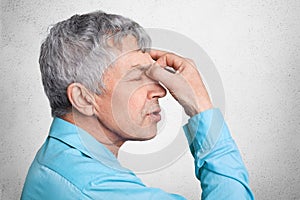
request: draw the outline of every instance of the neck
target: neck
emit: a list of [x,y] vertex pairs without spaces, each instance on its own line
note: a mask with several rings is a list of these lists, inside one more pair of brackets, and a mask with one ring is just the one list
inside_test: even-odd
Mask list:
[[102,144],[113,153],[116,157],[118,156],[118,152],[121,146],[125,141],[115,133],[110,130],[97,119],[97,117],[93,116],[82,116],[81,114],[73,112],[67,114],[61,117],[63,119],[79,127],[84,130],[92,136],[99,142]]

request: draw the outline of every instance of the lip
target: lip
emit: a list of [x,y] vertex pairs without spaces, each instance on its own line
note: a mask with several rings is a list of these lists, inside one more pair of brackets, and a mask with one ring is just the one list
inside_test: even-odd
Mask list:
[[147,116],[151,117],[152,121],[155,122],[159,122],[161,119],[161,114],[160,116],[161,109],[157,109],[147,114]]

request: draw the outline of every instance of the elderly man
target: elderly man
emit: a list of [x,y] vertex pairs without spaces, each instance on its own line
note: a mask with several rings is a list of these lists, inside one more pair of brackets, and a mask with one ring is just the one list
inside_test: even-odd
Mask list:
[[[121,199],[156,199],[160,200],[173,199],[186,199],[180,195],[167,193],[159,189],[146,187],[136,175],[131,171],[122,167],[117,160],[118,150],[124,142],[131,140],[149,140],[157,135],[157,123],[161,120],[159,104],[158,100],[166,95],[166,91],[162,85],[169,90],[171,94],[183,107],[187,115],[191,117],[184,129],[190,145],[190,149],[195,159],[195,168],[196,176],[200,180],[202,189],[202,199],[254,199],[248,184],[248,176],[238,150],[230,135],[229,131],[219,110],[213,107],[208,94],[194,63],[190,60],[171,53],[154,50],[150,50],[150,38],[140,26],[131,20],[118,15],[107,14],[101,11],[82,15],[76,15],[67,20],[58,23],[52,27],[48,36],[42,45],[39,61],[45,93],[49,100],[52,111],[53,121],[48,137],[36,156],[29,170],[23,190],[21,199],[108,199],[112,200]],[[164,70],[166,66],[172,67],[175,71]]]

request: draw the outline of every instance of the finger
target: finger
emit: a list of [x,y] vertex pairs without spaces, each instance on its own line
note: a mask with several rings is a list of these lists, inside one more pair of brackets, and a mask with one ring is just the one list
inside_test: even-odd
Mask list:
[[157,64],[155,64],[151,66],[145,73],[148,77],[154,80],[161,82],[167,89],[172,90],[173,90],[175,80],[173,79],[176,79],[176,75],[166,70],[162,67]]
[[182,70],[188,63],[183,58],[172,53],[168,53],[162,56],[158,59],[157,59],[156,63],[162,66],[167,66],[171,67],[177,71],[182,71]]
[[156,60],[165,54],[169,53],[168,52],[160,50],[152,49],[149,51],[150,56],[155,60]]
[[156,60],[156,63],[163,67],[168,66],[173,67],[176,71],[181,72],[185,65],[190,64],[183,58],[173,53],[168,52],[159,50],[154,50],[154,49],[149,52],[149,53],[151,57],[155,60]]

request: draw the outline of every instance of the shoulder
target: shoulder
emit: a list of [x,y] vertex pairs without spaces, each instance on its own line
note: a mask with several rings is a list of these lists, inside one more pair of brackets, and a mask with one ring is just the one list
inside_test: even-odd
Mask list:
[[23,191],[22,199],[87,199],[158,199],[184,199],[178,195],[168,194],[159,189],[146,187],[134,173],[128,170],[120,171],[108,166],[97,160],[90,157],[60,141],[51,138],[47,140],[38,153],[29,171]]
[[113,168],[109,166],[98,160],[94,159],[78,150],[78,149],[72,147],[67,144],[55,139],[49,138],[37,154],[36,159],[37,164],[42,167],[45,167],[61,176],[80,190],[81,190],[91,183],[91,181],[95,180],[100,181],[104,181],[113,177],[124,177],[129,178],[129,176],[135,177],[135,175],[129,171],[120,171]]

